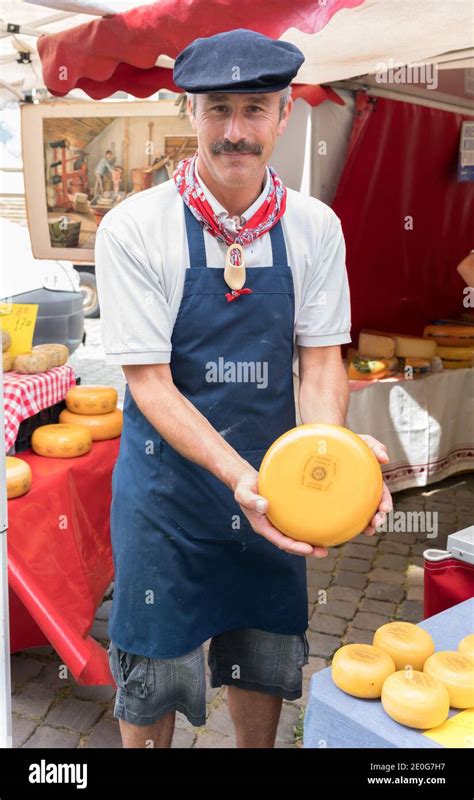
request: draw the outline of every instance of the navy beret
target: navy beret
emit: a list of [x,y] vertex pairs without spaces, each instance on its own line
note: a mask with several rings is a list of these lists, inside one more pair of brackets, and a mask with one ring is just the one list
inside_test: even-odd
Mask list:
[[246,29],[236,29],[207,37],[195,39],[179,53],[175,61],[173,79],[177,86],[190,93],[232,92],[249,93],[278,91],[287,87],[295,76],[305,59],[300,49],[291,43],[273,39],[262,34]]

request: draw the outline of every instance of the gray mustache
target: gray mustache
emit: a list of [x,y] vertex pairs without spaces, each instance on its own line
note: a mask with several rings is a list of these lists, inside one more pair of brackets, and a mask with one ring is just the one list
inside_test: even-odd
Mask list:
[[213,154],[226,153],[246,153],[260,155],[263,149],[263,146],[258,144],[251,144],[244,141],[239,141],[236,145],[226,139],[225,141],[216,143],[211,147]]

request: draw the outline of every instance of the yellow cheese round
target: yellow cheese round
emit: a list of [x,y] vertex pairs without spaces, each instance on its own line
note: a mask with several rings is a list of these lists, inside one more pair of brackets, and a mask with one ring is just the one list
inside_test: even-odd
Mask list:
[[444,369],[456,369],[469,368],[472,366],[471,362],[465,361],[452,360],[442,359],[442,364]]
[[381,498],[383,483],[380,465],[370,447],[357,435],[344,427],[330,424],[305,424],[292,429],[278,438],[265,453],[258,475],[258,492],[269,501],[267,516],[276,528],[291,538],[321,546],[333,546],[348,541],[363,531],[376,512]]
[[450,699],[450,705],[454,708],[464,709],[474,707],[474,665],[471,660],[467,658],[457,651],[438,651],[428,658],[424,666],[424,672],[428,675],[441,681],[447,688]]
[[461,654],[465,657],[471,659],[469,660],[474,660],[474,634],[470,634],[462,639],[458,645],[458,649]]
[[116,407],[118,398],[118,394],[115,388],[108,386],[96,385],[72,387],[66,394],[66,400],[67,408],[73,413],[86,415],[95,414],[104,414],[111,413]]
[[14,371],[23,374],[32,374],[44,372],[50,369],[52,365],[51,357],[47,352],[36,351],[32,352],[15,355],[13,367]]
[[2,339],[2,352],[6,352],[9,348],[11,345],[12,340],[9,331],[4,330],[3,329],[1,333]]
[[60,344],[43,344],[37,345],[33,348],[33,352],[38,351],[47,353],[49,355],[51,363],[51,367],[55,367],[60,366],[66,363],[69,357],[69,351],[66,345]]
[[470,347],[474,347],[474,325],[458,325],[441,324],[435,325],[425,326],[423,337],[435,340],[437,344],[446,347],[459,346]]
[[336,652],[332,660],[331,671],[332,679],[338,688],[351,695],[361,698],[377,698],[381,696],[382,687],[387,676],[396,671],[393,659],[385,652],[371,645],[363,644],[350,644],[342,647]]
[[32,476],[31,469],[28,463],[17,457],[6,456],[7,499],[11,499],[23,495],[31,489],[32,481]]
[[76,414],[65,408],[59,415],[59,421],[62,423],[68,423],[85,427],[90,431],[93,441],[110,439],[118,437],[122,431],[122,411],[119,409],[114,409],[111,413],[92,415]]
[[382,687],[381,700],[383,708],[388,715],[397,722],[406,726],[419,729],[428,729],[439,726],[447,719],[449,711],[449,696],[448,691],[441,681],[431,677],[423,672],[407,669],[392,673],[386,679]]
[[408,666],[415,670],[421,671],[427,658],[434,652],[435,646],[432,638],[428,632],[416,625],[402,621],[395,621],[382,626],[374,633],[373,644],[386,652],[393,658],[397,670],[401,670]]
[[438,356],[445,360],[464,361],[471,362],[474,358],[474,348],[464,347],[456,347],[438,346]]
[[14,356],[7,352],[3,352],[2,355],[2,364],[3,372],[7,372],[12,370],[13,368]]
[[42,456],[56,458],[71,458],[81,456],[90,451],[92,444],[92,436],[89,430],[81,426],[66,424],[52,424],[39,427],[33,433],[31,441],[31,446],[34,452]]

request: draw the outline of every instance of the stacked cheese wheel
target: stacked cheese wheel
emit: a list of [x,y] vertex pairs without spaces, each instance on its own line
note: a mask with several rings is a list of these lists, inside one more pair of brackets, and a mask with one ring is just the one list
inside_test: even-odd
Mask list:
[[117,392],[113,387],[97,385],[71,387],[65,397],[67,408],[60,413],[59,422],[65,424],[79,426],[89,431],[93,441],[104,440],[118,437],[122,430],[122,411],[116,408],[118,397]]
[[471,368],[474,364],[474,325],[459,325],[439,324],[425,327],[424,332],[424,336],[428,339],[436,342],[438,346],[438,354],[442,360],[444,369]]
[[23,495],[31,489],[32,479],[31,470],[29,464],[20,458],[16,457],[6,456],[6,463],[7,499],[12,499]]
[[435,652],[434,642],[428,632],[413,624],[401,621],[385,624],[375,632],[372,645],[362,644],[350,644],[339,649],[333,659],[331,672],[334,683],[345,692],[359,698],[381,698],[382,706],[387,714],[398,723],[418,729],[428,729],[441,725],[448,716],[450,706],[459,710],[474,707],[474,635],[468,636],[460,642],[458,651]]

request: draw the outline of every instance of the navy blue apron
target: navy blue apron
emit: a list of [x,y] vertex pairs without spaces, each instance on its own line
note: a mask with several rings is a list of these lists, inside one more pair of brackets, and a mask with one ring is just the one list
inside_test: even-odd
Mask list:
[[[125,651],[155,658],[174,658],[188,653],[215,634],[238,628],[255,628],[282,634],[302,634],[307,628],[306,558],[285,553],[254,532],[229,488],[207,470],[177,453],[140,412],[127,385],[124,403],[124,425],[112,482],[111,531],[116,583],[108,629],[112,642]],[[253,292],[227,303],[223,269],[207,267],[203,228],[184,205],[190,265],[186,272],[183,295],[172,334],[171,372],[176,386],[238,453],[258,470],[266,450],[279,435],[296,425],[292,370],[294,317],[294,288],[280,221],[270,230],[273,258],[273,266],[247,268],[246,284]]]

